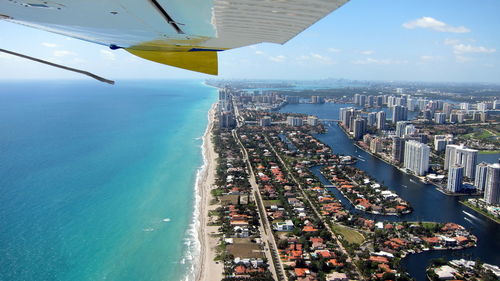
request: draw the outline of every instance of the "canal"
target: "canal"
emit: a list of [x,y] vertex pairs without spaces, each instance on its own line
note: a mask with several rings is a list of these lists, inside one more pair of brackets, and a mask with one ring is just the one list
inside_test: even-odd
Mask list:
[[[407,175],[394,167],[356,147],[353,143],[343,132],[337,124],[327,126],[327,133],[315,136],[331,147],[334,153],[354,156],[359,159],[355,166],[365,171],[380,183],[385,185],[391,190],[396,192],[411,204],[414,209],[412,213],[401,217],[387,216],[380,216],[365,214],[365,217],[381,221],[422,221],[455,222],[469,229],[479,240],[477,247],[458,251],[431,251],[410,255],[403,260],[402,264],[411,275],[418,280],[426,280],[425,269],[429,264],[431,259],[442,257],[448,259],[458,258],[477,259],[491,264],[500,265],[500,225],[478,213],[464,206],[459,201],[464,197],[457,197],[447,196],[436,190],[434,186],[420,182],[417,178]],[[327,104],[297,104],[284,106],[280,111],[315,115],[322,119],[338,119],[340,108],[350,106],[345,104]],[[479,160],[493,162],[499,157],[491,156],[482,158],[480,154]],[[345,205],[346,209],[353,210],[351,206]],[[339,192],[335,192],[335,196],[341,196]],[[314,169],[315,174],[318,174],[318,169]],[[342,204],[348,204],[344,199]],[[325,181],[324,177],[319,178]]]

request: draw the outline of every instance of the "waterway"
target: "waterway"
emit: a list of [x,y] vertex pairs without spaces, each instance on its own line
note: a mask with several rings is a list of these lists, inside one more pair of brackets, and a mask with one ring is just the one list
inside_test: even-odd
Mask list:
[[[416,178],[406,174],[394,167],[356,147],[350,139],[346,136],[338,125],[327,126],[327,133],[315,136],[331,147],[335,153],[354,156],[359,159],[355,166],[365,171],[380,183],[386,185],[389,189],[398,193],[403,199],[408,201],[414,209],[413,213],[400,217],[364,214],[365,217],[378,220],[395,221],[422,221],[455,222],[469,229],[479,240],[477,247],[458,251],[431,251],[410,255],[403,260],[402,265],[416,280],[426,280],[425,269],[429,264],[431,259],[442,257],[447,259],[458,258],[478,259],[491,264],[500,265],[500,225],[459,203],[465,197],[455,197],[447,196],[440,192],[432,185],[422,183]],[[338,119],[340,108],[350,106],[345,104],[328,104],[309,104],[287,105],[279,111],[284,112],[304,113],[318,116],[321,119]],[[334,190],[336,196],[340,197],[343,204],[349,210],[353,209],[338,191]],[[492,162],[499,157],[491,156],[485,159],[478,160]],[[319,178],[326,183],[324,176]],[[315,169],[316,175],[319,169]]]

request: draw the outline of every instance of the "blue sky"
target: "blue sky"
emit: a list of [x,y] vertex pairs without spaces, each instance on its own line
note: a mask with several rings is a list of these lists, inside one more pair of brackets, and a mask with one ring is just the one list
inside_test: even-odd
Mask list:
[[[376,80],[452,81],[463,82],[500,82],[500,1],[494,0],[469,1],[463,0],[441,0],[437,1],[409,0],[352,0],[284,45],[262,44],[226,51],[219,54],[219,78],[294,79],[344,78],[349,79]],[[6,22],[0,21],[0,48],[11,50],[91,71],[110,79],[149,78],[175,79],[182,78],[209,78],[213,77],[150,62],[137,58],[122,50],[113,51],[101,46]],[[0,79],[73,79],[81,76],[16,58],[0,53]]]

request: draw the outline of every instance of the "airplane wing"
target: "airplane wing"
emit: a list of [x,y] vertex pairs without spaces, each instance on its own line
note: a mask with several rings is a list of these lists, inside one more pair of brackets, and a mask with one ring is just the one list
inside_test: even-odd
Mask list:
[[185,69],[216,75],[218,71],[217,52],[263,42],[283,44],[349,0],[56,0],[52,1],[38,0],[0,0],[0,19],[96,43],[115,49],[122,48],[133,54],[145,59]]

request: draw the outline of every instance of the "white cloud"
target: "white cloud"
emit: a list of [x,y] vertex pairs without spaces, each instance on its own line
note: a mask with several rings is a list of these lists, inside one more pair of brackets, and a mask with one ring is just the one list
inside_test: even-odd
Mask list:
[[334,64],[335,62],[329,57],[314,53],[312,53],[311,56],[311,58],[318,62],[325,64]]
[[284,62],[286,59],[286,57],[282,55],[277,55],[279,56],[276,56],[272,57],[274,56],[269,57],[270,60],[274,62]]
[[71,51],[65,50],[57,50],[53,52],[53,56],[58,57],[73,56],[77,54]]
[[336,64],[336,62],[329,57],[315,53],[311,53],[308,55],[302,55],[298,57],[297,56],[297,61],[302,64],[307,63],[312,63],[331,64]]
[[359,52],[364,55],[371,55],[375,52],[372,50],[367,50]]
[[463,26],[452,26],[431,17],[423,17],[403,24],[402,26],[407,29],[424,28],[428,28],[437,31],[441,32],[462,33],[467,33],[471,30]]
[[259,50],[257,50],[256,49],[255,54],[260,55],[261,55],[265,53]]
[[460,43],[460,40],[456,39],[450,39],[448,38],[444,40],[444,44],[447,45],[456,45]]
[[341,49],[333,48],[329,48],[327,49],[329,52],[336,53],[341,52]]
[[378,64],[382,65],[399,64],[405,64],[409,62],[405,60],[381,59],[367,58],[366,58],[367,59],[358,60],[351,62],[354,64],[358,64],[362,65],[369,64]]
[[456,61],[460,63],[464,63],[472,61],[473,59],[469,57],[467,57],[460,55],[456,55],[455,57]]
[[461,44],[455,44],[457,45],[453,45],[453,52],[458,55],[466,53],[492,53],[496,52],[496,49],[492,48],[488,48],[481,46],[476,46]]
[[100,53],[103,58],[103,59],[110,60],[114,60],[116,59],[116,55],[111,51],[102,49],[101,48]]
[[428,62],[433,61],[438,57],[427,55],[424,55],[420,56],[420,61],[423,62]]
[[48,48],[54,48],[58,46],[59,45],[52,43],[45,42],[41,43],[42,45]]

